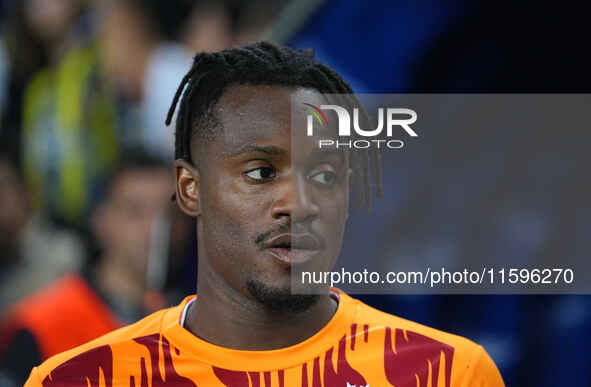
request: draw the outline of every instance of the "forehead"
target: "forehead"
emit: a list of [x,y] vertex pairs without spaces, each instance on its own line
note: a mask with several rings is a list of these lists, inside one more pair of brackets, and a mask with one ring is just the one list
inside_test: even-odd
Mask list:
[[238,147],[246,143],[272,141],[279,140],[289,147],[292,124],[292,102],[294,107],[294,114],[306,114],[306,107],[303,103],[320,104],[325,103],[324,97],[313,89],[277,86],[257,85],[236,85],[227,89],[221,97],[216,106],[215,113],[221,125],[221,138],[226,151],[230,152],[233,148]]

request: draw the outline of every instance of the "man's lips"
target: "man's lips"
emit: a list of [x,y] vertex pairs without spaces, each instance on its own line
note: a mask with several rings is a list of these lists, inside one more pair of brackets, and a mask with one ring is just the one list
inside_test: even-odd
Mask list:
[[291,265],[296,264],[301,264],[310,260],[323,248],[322,243],[312,235],[307,233],[303,234],[299,234],[283,233],[285,234],[280,234],[266,241],[263,246],[273,257],[285,264]]
[[288,233],[284,233],[275,236],[271,238],[263,244],[263,247],[268,248],[288,248],[306,250],[319,250],[321,247],[321,243],[311,234],[307,233],[299,234]]

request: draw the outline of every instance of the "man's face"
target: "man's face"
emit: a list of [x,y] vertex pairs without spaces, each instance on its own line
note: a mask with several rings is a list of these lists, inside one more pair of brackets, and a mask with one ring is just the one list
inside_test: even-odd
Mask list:
[[271,86],[240,85],[227,89],[217,103],[216,114],[221,126],[219,136],[205,146],[199,146],[197,139],[193,143],[192,154],[197,155],[199,180],[198,231],[199,255],[223,281],[234,289],[273,308],[282,310],[283,306],[276,303],[289,303],[291,284],[290,273],[295,270],[313,270],[328,271],[333,267],[340,252],[348,207],[349,169],[348,160],[343,153],[319,153],[313,140],[304,136],[292,136],[291,97],[296,107],[294,122],[301,123],[294,130],[305,134],[307,108],[304,103],[319,105],[325,103],[322,96],[313,90]]
[[112,188],[109,197],[96,214],[97,236],[106,255],[117,258],[139,276],[144,276],[149,252],[152,229],[155,220],[169,206],[170,184],[170,174],[163,168],[154,168],[152,169],[131,169],[123,171],[118,177]]

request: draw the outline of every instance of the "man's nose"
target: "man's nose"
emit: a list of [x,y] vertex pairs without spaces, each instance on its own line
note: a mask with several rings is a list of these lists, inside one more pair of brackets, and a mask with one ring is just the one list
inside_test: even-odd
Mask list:
[[278,198],[274,203],[272,209],[272,218],[277,219],[284,217],[290,217],[290,221],[301,223],[308,222],[318,216],[320,208],[315,201],[311,190],[312,188],[304,176],[289,176],[279,183],[278,192]]

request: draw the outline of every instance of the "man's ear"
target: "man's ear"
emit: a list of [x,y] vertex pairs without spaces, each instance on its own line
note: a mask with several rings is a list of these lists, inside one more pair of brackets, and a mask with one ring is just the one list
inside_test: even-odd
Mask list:
[[175,167],[176,193],[176,200],[179,207],[184,213],[190,216],[195,217],[200,215],[200,197],[199,193],[200,183],[200,176],[198,170],[187,161],[178,159],[174,163]]

